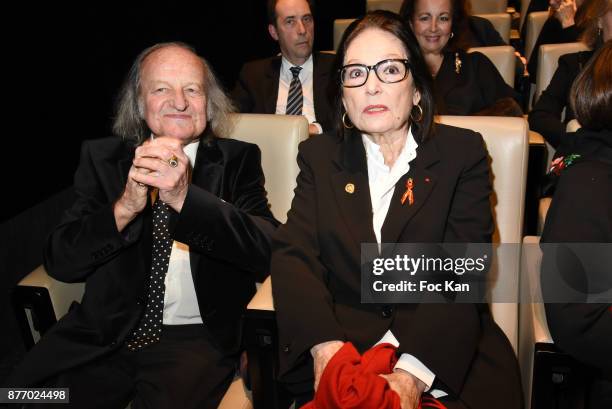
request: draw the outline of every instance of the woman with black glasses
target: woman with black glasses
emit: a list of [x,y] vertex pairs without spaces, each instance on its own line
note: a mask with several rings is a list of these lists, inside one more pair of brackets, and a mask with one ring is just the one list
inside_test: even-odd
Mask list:
[[[298,405],[315,397],[309,408],[364,407],[414,408],[431,405],[440,408],[520,408],[522,404],[518,367],[510,343],[493,320],[486,304],[450,303],[361,303],[362,243],[385,248],[384,243],[491,243],[493,223],[489,198],[491,191],[486,149],[481,136],[469,130],[433,124],[434,106],[430,77],[413,33],[396,15],[378,10],[353,23],[347,30],[338,51],[335,105],[338,131],[314,137],[300,145],[298,160],[300,168],[294,199],[287,223],[277,231],[271,265],[272,285],[279,330],[280,378],[298,396]],[[371,376],[372,368],[382,363],[388,367]],[[387,353],[389,347],[394,351],[389,361]]]

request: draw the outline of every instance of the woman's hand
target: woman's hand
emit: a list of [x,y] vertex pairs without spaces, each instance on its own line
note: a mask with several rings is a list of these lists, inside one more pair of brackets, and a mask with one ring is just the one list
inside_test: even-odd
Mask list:
[[313,357],[314,361],[314,387],[315,393],[318,388],[319,381],[322,374],[329,361],[335,354],[345,343],[341,341],[329,341],[316,345],[311,348],[311,353]]
[[555,18],[557,18],[561,24],[563,28],[566,28],[574,25],[575,23],[574,18],[577,10],[577,6],[575,0],[562,0],[554,4],[559,6],[555,7]]
[[419,407],[421,396],[426,386],[423,382],[408,372],[401,369],[395,369],[395,371],[391,374],[386,375],[382,374],[380,376],[387,380],[391,389],[399,395],[400,399],[400,404],[402,409],[415,409]]

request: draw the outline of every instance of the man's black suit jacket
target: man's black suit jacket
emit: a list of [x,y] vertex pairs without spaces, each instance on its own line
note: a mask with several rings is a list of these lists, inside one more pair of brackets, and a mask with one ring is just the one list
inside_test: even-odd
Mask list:
[[[11,384],[18,386],[35,385],[52,375],[103,356],[119,348],[137,324],[144,309],[152,250],[151,202],[120,234],[117,229],[113,213],[113,204],[122,193],[134,155],[134,147],[114,137],[84,142],[74,183],[77,199],[48,239],[44,254],[45,266],[52,277],[65,282],[86,282],[86,289],[81,303],[73,305],[68,314],[57,323],[26,356],[11,377]],[[269,238],[277,224],[268,207],[258,146],[238,141],[209,137],[201,140],[197,153],[192,179],[181,213],[171,216],[171,234],[173,239],[189,245],[191,269],[202,319],[215,338],[216,346],[226,353],[236,353],[241,313],[255,291],[254,282],[264,278],[269,268]]]
[[[238,80],[232,93],[233,98],[241,113],[257,113],[274,114],[276,111],[281,63],[281,56],[277,56],[269,58],[250,62],[242,67]],[[332,73],[335,55],[321,53],[313,53],[313,95],[316,120],[320,123],[324,131],[332,130],[333,126],[333,113],[328,96],[328,89],[329,83],[332,79]]]
[[[345,139],[327,134],[311,138],[300,145],[298,160],[300,168],[294,200],[286,224],[280,227],[274,237],[271,271],[275,306],[279,330],[280,376],[298,394],[312,388],[312,362],[309,351],[312,346],[330,340],[349,340],[362,352],[372,347],[390,328],[400,343],[399,352],[412,354],[435,373],[434,388],[442,389],[471,408],[520,408],[522,399],[518,367],[511,345],[492,318],[486,304],[361,304],[361,243],[376,243],[372,220],[372,212],[366,156],[360,133],[353,129]],[[381,233],[381,243],[490,242],[493,229],[490,201],[491,188],[486,150],[482,138],[475,132],[443,125],[436,125],[435,135],[418,146],[416,158],[410,164],[410,170],[397,183]],[[408,177],[413,179],[414,204],[400,203]],[[348,183],[354,186],[354,191],[347,190]]]

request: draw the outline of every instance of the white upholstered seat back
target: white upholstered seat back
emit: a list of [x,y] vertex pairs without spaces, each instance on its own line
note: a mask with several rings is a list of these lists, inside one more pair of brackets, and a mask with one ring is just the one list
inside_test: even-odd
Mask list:
[[394,12],[399,13],[402,4],[402,0],[366,0],[366,11],[381,10],[386,10]]
[[235,125],[230,137],[236,139],[257,144],[261,150],[262,166],[265,177],[265,184],[272,213],[280,222],[285,222],[287,213],[290,208],[298,172],[297,159],[298,146],[300,142],[308,138],[308,122],[305,117],[267,114],[234,114]]
[[505,333],[516,351],[518,338],[518,302],[520,255],[520,245],[522,237],[523,216],[528,156],[528,125],[524,118],[456,116],[440,116],[438,120],[446,124],[471,129],[478,132],[483,136],[490,158],[494,194],[492,200],[495,223],[494,243],[516,243],[512,246],[503,246],[497,249],[497,262],[493,265],[490,274],[495,279],[490,288],[492,304],[491,309],[495,320]]
[[495,66],[506,83],[514,88],[515,68],[516,65],[515,50],[512,46],[493,46],[491,47],[474,47],[469,49],[468,52],[473,52],[478,51],[485,55]]
[[526,18],[526,22],[527,26],[525,32],[525,52],[524,56],[528,61],[529,59],[541,30],[545,22],[549,15],[548,11],[544,11],[540,12],[533,12],[529,14]]
[[477,14],[477,16],[484,18],[490,21],[505,42],[509,44],[511,28],[511,23],[512,19],[510,14],[504,11],[505,12],[493,13],[485,13]]
[[558,60],[562,55],[588,50],[586,44],[579,42],[572,42],[574,43],[548,44],[540,46],[538,58],[539,57],[536,84],[535,101],[548,86],[554,74],[558,67]]

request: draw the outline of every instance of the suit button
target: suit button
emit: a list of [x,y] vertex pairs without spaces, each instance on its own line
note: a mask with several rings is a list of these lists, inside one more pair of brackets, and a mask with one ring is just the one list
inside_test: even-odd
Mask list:
[[291,351],[290,346],[291,345],[287,344],[283,346],[283,352],[288,353]]
[[109,346],[112,347],[116,346],[117,342],[118,341],[111,341]]
[[386,305],[382,307],[382,309],[381,313],[383,318],[390,318],[392,315],[393,311],[393,307],[389,305]]

